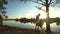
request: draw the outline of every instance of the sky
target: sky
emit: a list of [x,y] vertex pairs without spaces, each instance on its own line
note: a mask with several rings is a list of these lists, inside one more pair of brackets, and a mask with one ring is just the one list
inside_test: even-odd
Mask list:
[[[37,14],[41,13],[39,14],[41,14],[40,18],[46,18],[46,12],[42,10],[38,10],[35,6],[40,6],[38,4],[31,2],[23,3],[16,0],[15,2],[15,0],[13,1],[9,0],[7,6],[6,4],[7,10],[6,8],[8,18],[20,18],[24,17],[29,18],[35,18]],[[60,17],[60,7],[50,7],[50,8],[49,12],[50,10],[49,14],[50,12],[50,17],[53,18]],[[45,7],[42,8],[45,9]]]

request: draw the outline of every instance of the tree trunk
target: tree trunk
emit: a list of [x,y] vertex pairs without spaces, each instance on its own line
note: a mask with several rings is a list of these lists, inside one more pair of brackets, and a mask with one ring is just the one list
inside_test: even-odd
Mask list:
[[3,22],[2,16],[0,14],[0,26],[2,26]]
[[47,32],[51,32],[50,28],[49,17],[49,7],[48,0],[46,0],[46,17],[47,15],[46,20],[46,30]]

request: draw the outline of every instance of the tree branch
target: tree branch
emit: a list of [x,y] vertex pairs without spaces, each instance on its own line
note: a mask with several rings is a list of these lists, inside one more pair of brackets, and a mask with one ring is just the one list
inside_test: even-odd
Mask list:
[[50,0],[49,5],[51,4],[52,0]]
[[39,3],[35,1],[30,0],[32,1],[32,2],[43,5],[44,6],[46,6],[42,3]]
[[39,11],[40,10],[47,11],[41,8],[44,6],[38,7],[36,6],[36,9],[37,7]]
[[40,0],[42,3],[46,3],[44,1]]

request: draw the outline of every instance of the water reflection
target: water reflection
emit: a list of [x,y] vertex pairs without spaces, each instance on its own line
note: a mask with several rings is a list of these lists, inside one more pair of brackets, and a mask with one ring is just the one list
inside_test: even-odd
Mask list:
[[[35,24],[33,23],[28,22],[30,23],[21,23],[18,21],[19,22],[13,21],[3,21],[3,25],[7,25],[13,27],[25,28],[30,28],[34,29],[35,28]],[[51,30],[51,31],[56,32],[60,32],[60,25],[56,25],[56,22],[50,24]],[[42,27],[45,31],[46,29],[46,24],[45,21]]]
[[56,32],[60,32],[60,25],[56,25],[56,23],[52,23],[51,25],[50,23],[51,29],[52,31]]
[[34,30],[35,24],[31,23],[33,24],[29,23],[23,23],[12,21],[5,21],[4,20],[3,25],[13,26],[11,27],[16,27],[27,28],[33,28]]

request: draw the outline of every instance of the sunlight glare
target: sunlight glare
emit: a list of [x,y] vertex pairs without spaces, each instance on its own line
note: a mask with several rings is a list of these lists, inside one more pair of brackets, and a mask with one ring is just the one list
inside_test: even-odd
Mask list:
[[41,14],[39,18],[41,19],[45,19],[46,18],[46,14],[45,11],[39,10],[35,13],[40,14]]

